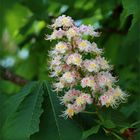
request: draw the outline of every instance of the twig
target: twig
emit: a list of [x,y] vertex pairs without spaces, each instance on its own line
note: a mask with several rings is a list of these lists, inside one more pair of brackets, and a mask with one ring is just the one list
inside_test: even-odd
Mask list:
[[11,82],[20,86],[26,85],[25,84],[29,81],[20,76],[15,74],[8,69],[4,68],[5,67],[0,66],[0,76],[2,79],[11,81]]
[[113,33],[122,35],[126,35],[127,33],[127,31],[126,30],[122,30],[111,28],[102,28],[98,29],[99,32],[108,33]]

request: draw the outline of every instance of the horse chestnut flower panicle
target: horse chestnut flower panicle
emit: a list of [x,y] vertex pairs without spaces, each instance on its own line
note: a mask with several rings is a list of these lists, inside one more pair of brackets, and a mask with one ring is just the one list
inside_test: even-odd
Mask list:
[[93,100],[97,105],[115,108],[121,103],[126,102],[128,95],[120,89],[120,87],[116,85],[116,77],[112,76],[111,71],[112,67],[106,59],[102,57],[103,51],[101,48],[98,48],[96,42],[91,42],[85,39],[85,36],[90,37],[99,37],[99,33],[95,31],[95,29],[90,25],[86,25],[76,26],[73,19],[68,16],[62,15],[55,20],[51,27],[53,31],[51,35],[47,35],[47,40],[53,40],[57,39],[58,41],[57,45],[49,52],[50,62],[49,60],[50,67],[49,65],[51,75],[49,76],[54,77],[54,81],[53,85],[55,92],[62,92],[63,95],[60,96],[60,101],[66,108],[66,109],[61,116],[72,118],[76,114],[81,112],[85,110],[88,104],[93,104]]

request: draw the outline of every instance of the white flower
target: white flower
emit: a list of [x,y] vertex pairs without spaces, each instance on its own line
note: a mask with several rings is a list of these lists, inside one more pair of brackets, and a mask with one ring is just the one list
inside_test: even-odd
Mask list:
[[101,55],[102,53],[102,49],[98,48],[96,43],[94,42],[92,43],[92,47],[91,51],[98,55]]
[[67,109],[63,112],[62,117],[69,118],[67,117],[72,118],[73,117],[75,113],[74,110],[74,106],[72,104],[68,104],[67,107]]
[[94,30],[94,28],[90,25],[86,26],[88,25],[81,25],[79,29],[82,34],[85,35],[89,35],[95,37],[99,37],[100,34]]
[[119,88],[121,87],[116,87],[113,91],[113,96],[115,100],[117,103],[126,102],[126,100],[129,95],[124,92]]
[[94,100],[98,105],[115,108],[121,103],[126,102],[128,95],[123,92],[120,88],[116,86],[116,78],[111,75],[110,71],[112,67],[107,60],[103,57],[101,57],[103,50],[99,48],[95,42],[91,42],[85,39],[91,36],[90,38],[97,37],[100,35],[91,25],[82,25],[79,27],[76,26],[72,18],[68,16],[62,15],[55,20],[53,26],[52,24],[53,31],[51,35],[46,38],[50,40],[57,39],[58,42],[54,48],[49,52],[50,62],[50,77],[54,77],[55,83],[53,85],[55,91],[58,92],[63,90],[64,91],[60,98],[60,102],[66,107],[66,110],[64,111],[62,116],[68,118],[66,117],[72,118],[76,114],[77,114],[85,110],[87,104],[92,104]]
[[58,55],[54,56],[54,57],[50,62],[50,68],[53,69],[54,69],[54,67],[58,66],[62,63],[61,59],[63,58],[59,55]]
[[97,79],[96,79],[99,86],[100,87],[102,88],[106,86],[111,87],[114,82],[116,82],[115,76],[114,78],[109,72],[101,72],[97,74]]
[[55,66],[54,68],[53,66],[53,71],[51,72],[50,77],[57,77],[62,71],[62,67],[60,66]]
[[101,101],[102,106],[106,105],[104,106],[108,107],[111,106],[113,108],[117,108],[120,103],[126,102],[126,100],[129,95],[125,94],[119,87],[115,88],[116,89],[112,88],[107,91],[107,92],[102,95],[101,95],[99,100]]
[[99,65],[101,69],[105,70],[109,70],[113,67],[109,65],[108,62],[109,61],[106,61],[104,57],[99,56],[95,58],[97,59],[96,60]]
[[99,101],[100,101],[102,106],[106,105],[107,101],[109,98],[108,94],[104,94],[100,96]]
[[67,38],[70,40],[71,38],[79,35],[78,28],[74,27],[73,28],[69,28],[66,33]]
[[65,72],[62,77],[63,80],[67,83],[71,83],[75,82],[75,73],[73,72]]
[[65,27],[69,27],[73,26],[74,23],[71,17],[64,15],[61,16],[57,18],[52,26],[53,28],[62,27],[62,26]]
[[52,34],[51,35],[47,35],[46,40],[49,40],[60,39],[65,36],[65,31],[61,29],[57,30],[54,30]]
[[86,52],[90,52],[91,48],[91,43],[88,41],[86,40],[82,40],[78,42],[78,47],[81,52],[85,51]]
[[83,111],[84,109],[85,111],[86,105],[87,104],[83,104],[79,106],[79,104],[78,106],[76,102],[75,104],[74,102],[73,107],[75,114],[77,114]]
[[87,103],[90,104],[93,102],[93,99],[92,99],[90,94],[82,93],[81,93],[79,97],[76,98],[76,101],[75,101],[78,106],[81,106]]
[[64,89],[64,84],[62,82],[58,82],[53,84],[54,90],[54,91],[58,91],[56,92],[61,91],[62,91],[63,87]]
[[60,43],[56,44],[55,49],[55,51],[62,54],[66,52],[68,49],[68,47],[66,43],[64,42],[58,42]]
[[77,53],[72,53],[74,54],[70,54],[67,59],[66,62],[68,65],[71,64],[75,65],[80,66],[82,62],[82,56],[81,55]]
[[79,107],[80,106],[84,104],[86,104],[86,100],[81,96],[80,96],[76,98],[76,103]]
[[100,55],[102,53],[102,49],[100,49],[98,48],[96,43],[95,42],[91,43],[89,41],[85,40],[78,40],[77,42],[78,48],[80,52],[86,52],[90,53],[94,52],[95,54]]
[[59,54],[55,51],[57,50],[52,50],[50,51],[49,52],[49,57],[51,57]]
[[94,90],[96,89],[96,83],[94,77],[90,76],[91,77],[86,77],[81,80],[81,86],[84,87],[82,88],[89,87]]
[[96,60],[84,60],[83,65],[87,71],[88,70],[90,72],[97,72],[101,69],[100,68]]
[[66,105],[67,103],[71,103],[80,95],[81,91],[73,89],[71,89],[65,93],[65,95],[60,98],[61,102],[61,103]]

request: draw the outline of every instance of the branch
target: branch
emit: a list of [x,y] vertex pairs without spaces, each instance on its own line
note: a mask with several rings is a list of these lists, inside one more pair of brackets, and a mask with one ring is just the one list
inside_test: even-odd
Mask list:
[[122,35],[126,35],[127,33],[127,31],[125,30],[120,30],[112,28],[102,28],[98,29],[99,32],[106,33],[114,33]]
[[28,81],[29,83],[29,81],[20,76],[15,74],[8,69],[4,68],[5,67],[0,66],[0,77],[5,80],[11,81],[11,82],[20,86],[22,86],[26,84]]
[[[102,26],[102,28],[96,29],[100,32],[105,33],[115,34],[113,33],[121,35],[125,35],[127,34],[132,22],[133,17],[134,16],[130,15],[126,18],[125,23],[120,29],[119,25],[120,27],[120,23],[118,21],[120,20],[120,16],[123,10],[123,8],[122,4],[120,4],[116,6],[112,12],[112,13],[107,19],[103,21]],[[114,24],[115,22],[115,26]]]

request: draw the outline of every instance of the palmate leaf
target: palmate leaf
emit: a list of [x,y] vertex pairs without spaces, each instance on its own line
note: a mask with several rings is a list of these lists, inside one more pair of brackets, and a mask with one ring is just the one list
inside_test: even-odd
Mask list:
[[2,129],[2,140],[28,140],[30,137],[30,135],[38,131],[39,129],[39,118],[43,110],[41,109],[43,98],[43,88],[42,83],[40,83],[34,82],[24,87],[22,91],[15,95],[10,98],[7,102],[5,106],[6,106],[5,115],[6,119]]
[[41,118],[40,131],[31,137],[31,140],[79,140],[81,139],[82,131],[80,127],[73,121],[75,120],[69,119],[65,119],[62,117],[59,116],[61,115],[63,110],[64,110],[62,104],[61,106],[59,100],[57,97],[56,93],[52,92],[51,88],[48,82],[45,82],[45,86],[47,91],[47,98],[45,99],[44,106],[44,112]]

